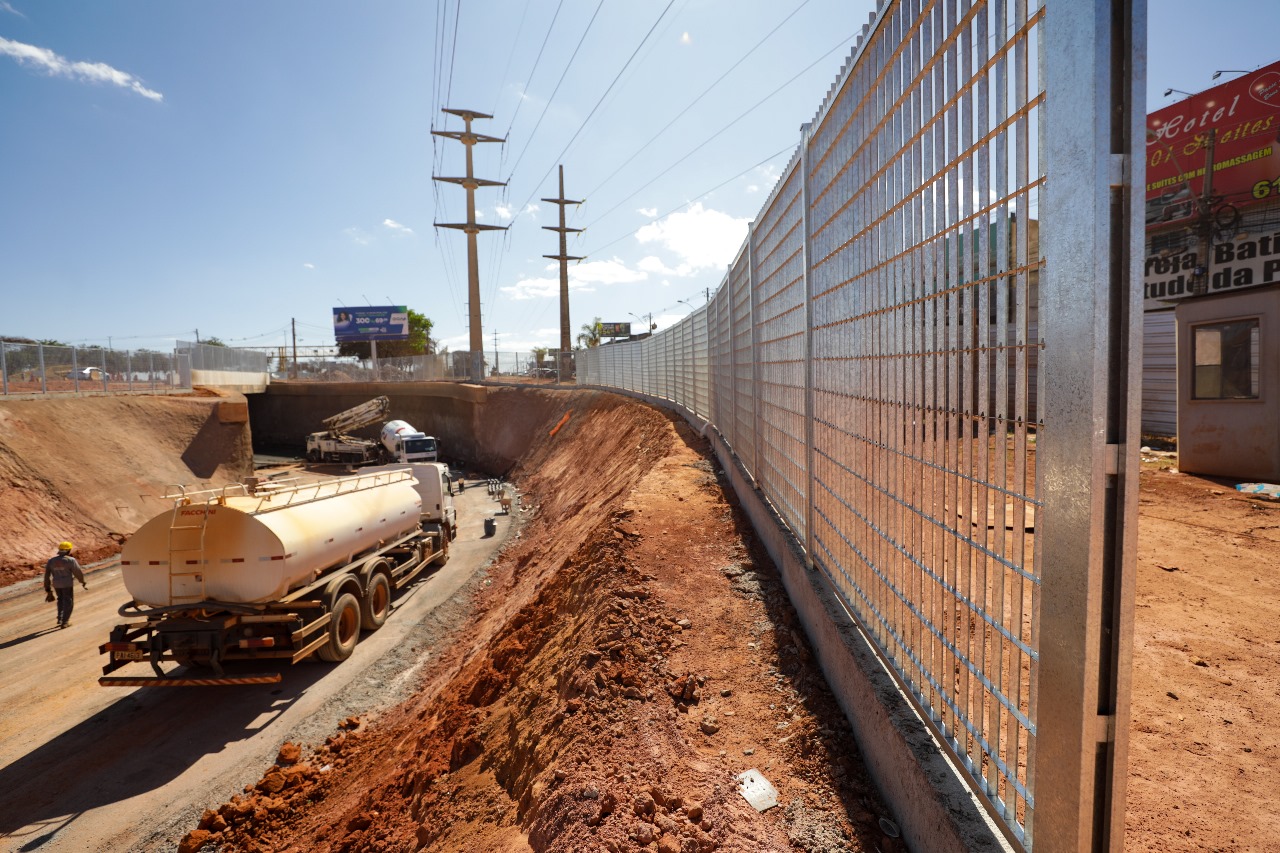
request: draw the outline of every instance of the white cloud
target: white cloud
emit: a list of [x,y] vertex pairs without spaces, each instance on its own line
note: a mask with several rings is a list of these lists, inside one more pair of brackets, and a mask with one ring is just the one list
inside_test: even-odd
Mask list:
[[26,15],[17,10],[4,0],[0,0],[0,11],[4,11],[25,19],[26,19]]
[[[620,259],[614,258],[606,261],[585,262],[569,267],[569,288],[571,292],[594,292],[597,285],[610,285],[632,283],[648,279],[646,272],[629,269]],[[499,288],[513,300],[525,300],[559,296],[559,275],[520,279],[515,285]],[[558,264],[547,265],[548,272],[557,272]]]
[[647,273],[663,276],[674,275],[687,275],[688,271],[682,272],[669,268],[663,261],[655,256],[650,255],[643,258],[637,263],[637,268]]
[[311,270],[317,269],[315,265],[309,262],[304,262],[302,265],[304,269]]
[[362,246],[368,246],[372,241],[372,237],[361,228],[353,226],[344,230],[343,234],[356,244]]
[[146,87],[134,76],[105,64],[79,61],[70,61],[48,49],[13,41],[0,36],[0,55],[10,55],[21,65],[38,69],[50,75],[95,83],[103,83],[127,89],[156,102],[163,102],[163,94]]
[[382,225],[394,232],[406,235],[411,235],[414,233],[412,229],[390,218],[383,219]]
[[652,219],[656,217],[658,212],[657,208],[640,208],[636,211],[647,218]]
[[639,243],[655,243],[676,255],[679,261],[674,274],[686,275],[708,268],[727,267],[733,260],[746,237],[749,220],[735,218],[716,210],[704,209],[700,202],[683,211],[678,212],[643,227],[635,233]]
[[757,193],[763,190],[767,191],[771,190],[778,180],[780,176],[780,172],[775,164],[770,163],[756,168],[755,172],[760,176],[760,182],[749,184],[746,188],[746,192],[749,194]]
[[690,35],[687,31],[683,32],[680,38],[680,43],[686,45],[691,44],[692,40]]
[[513,209],[508,205],[499,203],[495,205],[495,212],[500,219],[509,220],[513,218]]

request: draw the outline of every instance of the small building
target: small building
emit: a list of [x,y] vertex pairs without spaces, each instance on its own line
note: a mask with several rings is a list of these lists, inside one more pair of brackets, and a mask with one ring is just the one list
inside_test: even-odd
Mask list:
[[1279,61],[1152,113],[1147,122],[1146,219],[1147,233],[1143,288],[1144,328],[1142,400],[1142,431],[1151,436],[1177,436],[1180,468],[1187,471],[1239,479],[1280,481],[1280,271],[1280,66]]

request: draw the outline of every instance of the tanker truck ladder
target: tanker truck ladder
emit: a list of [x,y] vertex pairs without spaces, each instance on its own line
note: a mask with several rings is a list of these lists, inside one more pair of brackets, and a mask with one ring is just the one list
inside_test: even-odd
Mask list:
[[[215,502],[212,498],[201,505],[195,512],[191,512],[192,504],[180,500],[174,507],[169,534],[169,605],[204,601],[206,597],[204,578],[206,572],[204,539],[210,513],[210,508]],[[187,593],[191,579],[198,585],[198,594]],[[180,584],[184,592],[180,594],[174,593]],[[188,523],[194,517],[199,523]]]

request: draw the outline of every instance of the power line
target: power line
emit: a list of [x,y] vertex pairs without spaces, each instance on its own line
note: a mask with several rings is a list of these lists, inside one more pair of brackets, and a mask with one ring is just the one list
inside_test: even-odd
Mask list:
[[804,0],[799,6],[784,18],[768,33],[682,110],[648,140],[637,148],[635,152],[622,163],[599,184],[585,195],[590,198],[603,187],[669,129],[686,114],[772,37],[793,17],[807,5],[810,0]]
[[688,152],[657,175],[628,195],[591,223],[597,223],[628,201],[691,157],[786,88],[818,64],[852,40],[854,35],[846,38],[788,80]]
[[581,133],[645,44],[652,35],[663,18],[674,4],[675,0],[670,0],[626,62],[614,78],[560,153],[552,160],[552,164],[544,175],[537,182],[526,204],[537,194],[538,189],[558,163],[563,162],[564,155]]
[[[543,40],[533,65],[525,82],[526,92],[536,72],[560,11],[563,5],[564,0],[560,0]],[[506,136],[509,137],[514,126],[516,118],[525,98],[521,97],[517,102]]]
[[[792,143],[751,166],[691,199],[667,211],[654,219],[653,222],[659,221],[697,202],[732,182],[795,148],[798,143]],[[605,244],[589,254],[596,255],[628,237],[635,235],[641,228],[637,228]],[[646,223],[642,228],[652,223]]]
[[567,63],[551,95],[548,99],[516,162],[509,173],[508,182],[522,160],[525,152],[529,151],[529,145],[536,134],[547,111],[554,100],[559,89],[573,64],[603,5],[605,0],[600,1],[588,24]]
[[[796,143],[792,143],[713,187],[709,188],[688,201],[669,210],[653,220],[658,221],[702,199],[763,165],[792,150],[796,147]],[[545,302],[540,308],[530,314],[528,330],[536,327],[548,309],[550,302]],[[586,254],[597,255],[619,242],[637,233],[641,229],[637,228]]]

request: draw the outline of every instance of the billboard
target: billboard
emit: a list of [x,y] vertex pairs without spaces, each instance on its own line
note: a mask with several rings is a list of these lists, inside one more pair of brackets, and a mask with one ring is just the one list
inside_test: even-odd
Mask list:
[[1150,114],[1147,119],[1146,148],[1146,224],[1153,225],[1184,220],[1196,213],[1193,200],[1202,194],[1209,130],[1214,130],[1214,161],[1213,194],[1238,207],[1280,197],[1280,62],[1276,62]]
[[621,323],[613,322],[605,322],[601,324],[600,338],[631,337],[631,324],[628,322]]
[[406,340],[409,336],[408,310],[406,306],[374,306],[370,307],[338,307],[332,309],[335,339],[339,343],[378,340]]

